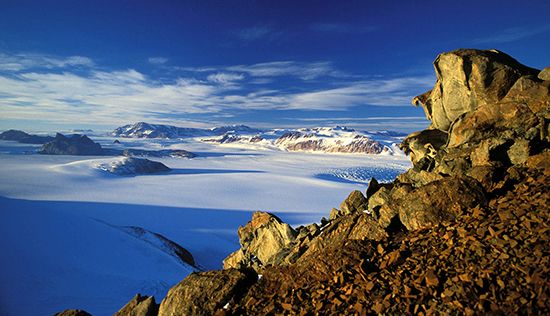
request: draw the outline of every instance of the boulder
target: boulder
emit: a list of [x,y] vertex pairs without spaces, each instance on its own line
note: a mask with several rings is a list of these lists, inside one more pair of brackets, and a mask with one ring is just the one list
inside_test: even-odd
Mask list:
[[211,315],[236,301],[249,287],[257,281],[258,275],[252,271],[242,271],[235,269],[228,269],[219,271],[211,271],[191,274],[179,283],[170,289],[167,295],[161,303],[158,315],[163,316],[198,315]]
[[415,167],[420,170],[432,170],[434,158],[440,148],[446,144],[448,136],[448,133],[435,129],[428,129],[422,131],[416,132],[409,135],[404,139],[400,145],[400,147],[405,153],[410,156],[412,162]]
[[550,80],[550,67],[546,67],[541,71],[540,71],[537,77],[542,80]]
[[258,269],[263,266],[277,263],[276,259],[280,258],[279,253],[295,241],[297,233],[294,229],[274,215],[266,212],[254,212],[252,220],[243,227],[239,227],[238,232],[241,248],[224,260],[224,269],[244,266]]
[[91,316],[91,314],[83,310],[75,309],[70,309],[54,314],[54,316]]
[[484,205],[486,202],[483,190],[481,186],[476,180],[466,177],[448,177],[446,178],[432,182],[422,187],[416,188],[400,198],[394,199],[391,207],[398,211],[400,220],[408,230],[414,230],[419,228],[432,226],[444,221],[452,220],[462,212],[477,205]]
[[113,315],[115,316],[155,316],[158,314],[159,306],[155,301],[154,297],[148,296],[142,296],[139,294],[137,294],[123,307]]
[[103,155],[103,150],[100,144],[94,142],[85,135],[74,134],[69,136],[67,136],[57,133],[53,140],[43,145],[39,152],[40,154],[59,155]]
[[485,139],[495,138],[506,139],[514,139],[524,137],[532,137],[537,136],[539,124],[539,120],[537,117],[526,104],[514,102],[501,102],[492,105],[482,106],[471,112],[464,114],[454,122],[449,133],[449,140],[446,148],[454,148],[466,145],[470,147]]
[[504,98],[510,89],[520,77],[531,75],[535,77],[539,74],[538,70],[524,66],[508,55],[496,50],[460,49],[438,55],[434,63],[437,80],[433,89],[413,99],[413,104],[422,106],[428,119],[432,121],[431,128],[448,131],[453,121],[463,114],[472,111],[481,106],[494,104]]
[[343,214],[350,214],[356,212],[364,211],[367,207],[367,200],[361,191],[355,190],[350,193],[346,199],[341,203],[340,208]]

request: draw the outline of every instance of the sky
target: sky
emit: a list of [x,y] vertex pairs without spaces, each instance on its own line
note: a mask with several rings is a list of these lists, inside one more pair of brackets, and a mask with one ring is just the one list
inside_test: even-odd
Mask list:
[[550,0],[521,1],[304,1],[142,1],[136,0],[52,1],[0,0],[0,130],[14,128],[32,130],[93,129],[104,130],[139,121],[197,127],[231,124],[245,124],[256,127],[294,127],[342,125],[370,130],[394,130],[408,132],[425,128],[428,124],[421,109],[410,105],[411,98],[430,89],[435,81],[432,62],[439,53],[459,48],[500,49],[529,66],[541,69],[550,65]]

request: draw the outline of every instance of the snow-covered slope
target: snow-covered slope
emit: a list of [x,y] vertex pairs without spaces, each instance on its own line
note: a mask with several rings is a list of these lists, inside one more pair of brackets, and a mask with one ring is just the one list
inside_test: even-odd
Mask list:
[[298,151],[338,153],[360,153],[371,154],[390,153],[392,149],[383,145],[379,142],[359,133],[354,130],[343,127],[337,127],[333,128],[322,128],[300,129],[296,131],[286,133],[276,140],[275,143],[279,148],[290,151]]
[[153,124],[142,122],[138,122],[138,123],[126,125],[115,129],[111,134],[116,137],[152,138],[181,138],[196,137],[221,135],[227,133],[253,133],[260,131],[244,125],[234,125],[215,127],[208,129],[190,128],[178,127],[169,125]]
[[[116,149],[139,148],[146,150],[179,150],[184,148],[199,154],[195,159],[154,158],[171,168],[171,172],[132,177],[115,176],[97,169],[97,165],[110,163],[121,158],[116,157],[39,155],[30,153],[38,145],[24,145],[9,141],[0,141],[0,244],[5,254],[0,261],[0,315],[49,315],[67,308],[83,308],[95,315],[111,315],[139,292],[162,299],[165,289],[176,284],[189,272],[164,247],[154,233],[161,234],[190,251],[198,264],[210,269],[220,268],[223,258],[240,247],[236,230],[249,220],[254,209],[274,212],[286,222],[296,226],[317,221],[340,203],[354,189],[365,189],[370,176],[384,180],[411,165],[406,157],[398,155],[344,155],[314,154],[273,150],[256,150],[261,147],[220,145],[202,142],[195,138],[177,139],[126,138]],[[262,134],[266,142],[272,142],[287,131],[275,131]],[[102,136],[93,138],[105,146],[112,145],[114,138]],[[140,227],[152,233],[141,233]]]
[[123,231],[82,215],[77,207],[70,207],[70,204],[38,202],[0,197],[2,208],[0,215],[0,246],[4,251],[0,265],[0,315],[51,315],[67,308],[82,308],[96,315],[111,315],[138,291],[145,295],[163,296],[174,282],[194,271],[193,267],[172,256],[155,245],[135,237]]
[[317,152],[330,153],[393,154],[399,151],[396,145],[401,141],[402,135],[394,132],[361,132],[345,127],[338,126],[334,127],[303,128],[291,130],[283,130],[277,129],[250,135],[233,133],[229,133],[215,138],[204,138],[202,141],[228,145],[229,144],[260,148],[274,148],[286,151]]

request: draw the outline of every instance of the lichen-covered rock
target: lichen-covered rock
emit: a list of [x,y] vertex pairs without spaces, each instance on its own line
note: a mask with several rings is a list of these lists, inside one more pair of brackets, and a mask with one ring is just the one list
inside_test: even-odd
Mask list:
[[422,106],[428,119],[432,121],[431,127],[444,131],[450,130],[451,123],[461,115],[474,110],[481,106],[494,104],[504,98],[510,89],[520,77],[530,75],[537,76],[540,71],[524,66],[511,57],[497,50],[459,49],[451,52],[440,54],[434,62],[434,66],[437,78],[436,84],[432,90],[413,99],[413,104]]
[[255,212],[251,221],[244,226],[239,228],[238,233],[241,245],[241,249],[230,255],[224,262],[224,268],[249,267],[253,266],[257,269],[268,264],[273,264],[275,259],[279,258],[278,254],[289,245],[295,241],[297,234],[295,230],[287,224],[282,222],[278,217],[266,212]]
[[415,230],[423,227],[435,225],[444,221],[452,220],[462,212],[477,205],[484,205],[486,201],[482,187],[475,180],[464,177],[460,178],[456,177],[449,177],[441,180],[435,181],[411,191],[405,196],[398,199],[394,199],[392,207],[398,210],[400,220],[405,227],[409,230]]
[[170,289],[167,295],[161,303],[158,315],[163,316],[204,315],[213,315],[216,311],[221,310],[226,306],[230,306],[233,302],[242,296],[248,287],[257,281],[257,275],[252,271],[242,271],[235,269],[227,269],[219,271],[211,271],[191,274],[175,286]]
[[155,301],[154,297],[150,296],[141,296],[141,294],[137,294],[123,307],[119,311],[114,314],[114,316],[155,316],[158,314],[159,306]]

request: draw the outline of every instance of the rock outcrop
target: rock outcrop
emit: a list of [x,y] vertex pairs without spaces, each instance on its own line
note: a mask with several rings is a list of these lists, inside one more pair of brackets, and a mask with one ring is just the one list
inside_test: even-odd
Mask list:
[[297,234],[288,224],[284,223],[276,216],[265,212],[255,212],[250,222],[243,227],[239,228],[238,233],[241,245],[241,249],[235,252],[224,260],[224,268],[234,268],[249,267],[259,269],[263,266],[275,263],[280,263],[282,251],[295,241]]
[[97,168],[113,174],[127,176],[131,175],[150,174],[165,172],[172,170],[162,163],[143,158],[125,157],[113,161],[109,163],[98,164]]
[[431,128],[448,131],[453,121],[463,114],[472,111],[481,106],[494,104],[503,99],[519,78],[526,76],[537,76],[538,70],[524,66],[511,57],[497,50],[487,50],[461,49],[439,55],[434,62],[434,66],[437,78],[434,89],[414,98],[412,102],[416,105],[420,104],[424,109],[427,118],[432,122]]
[[[226,270],[192,274],[172,289],[161,305],[159,315],[208,314],[252,315],[269,314],[423,314],[547,314],[550,309],[550,254],[548,250],[550,225],[548,178],[550,174],[550,82],[547,78],[547,70],[539,71],[522,65],[499,51],[459,50],[439,55],[434,64],[438,80],[433,90],[415,98],[414,102],[422,104],[432,124],[428,130],[412,134],[401,144],[405,151],[410,153],[414,166],[390,184],[380,184],[372,180],[365,195],[359,191],[352,192],[339,208],[333,210],[329,219],[294,230],[272,214],[260,212],[254,214],[251,222],[238,230],[242,248],[225,259]],[[256,281],[254,270],[263,276]]]
[[198,273],[193,273],[171,289],[160,305],[158,316],[211,315],[213,315],[216,311],[228,308],[240,299],[248,287],[257,281],[257,275],[252,271],[242,271],[235,269],[229,269],[221,271],[213,271]]
[[57,155],[103,155],[103,150],[100,144],[96,143],[85,135],[74,134],[67,136],[57,133],[53,140],[43,145],[39,152],[40,154]]
[[122,308],[113,315],[116,316],[154,316],[158,315],[159,305],[155,301],[154,297],[146,296],[141,296],[139,293]]
[[54,138],[50,136],[42,136],[29,134],[25,132],[18,130],[8,130],[0,133],[0,140],[16,141],[20,143],[31,144],[44,144],[53,140]]

